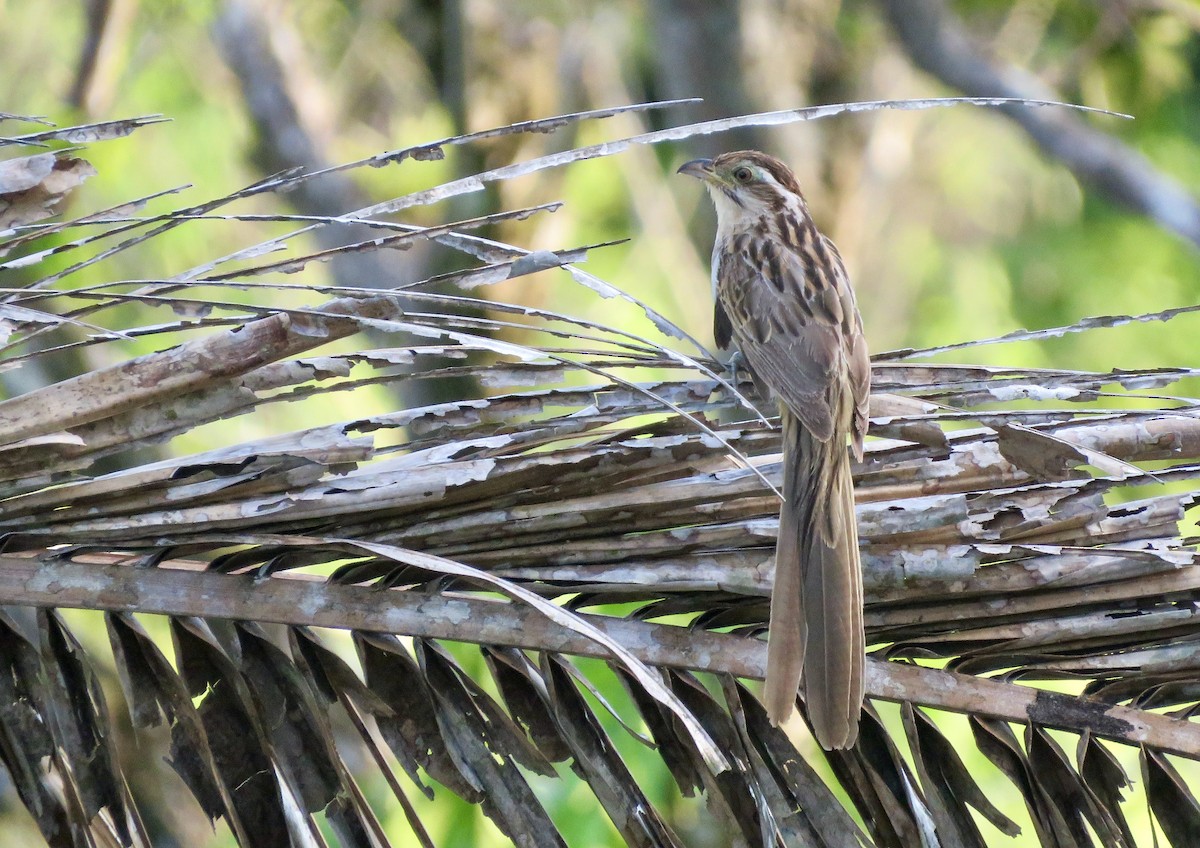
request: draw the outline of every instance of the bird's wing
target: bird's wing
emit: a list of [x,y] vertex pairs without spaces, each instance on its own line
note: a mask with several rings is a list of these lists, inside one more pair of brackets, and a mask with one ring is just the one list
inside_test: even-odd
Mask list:
[[838,282],[843,292],[843,309],[853,316],[845,343],[848,382],[854,403],[854,413],[851,432],[853,450],[857,460],[862,462],[864,439],[868,428],[871,375],[870,360],[861,318],[840,254],[832,241],[825,239],[825,244],[834,256]]
[[[837,430],[850,429],[846,416],[858,408],[860,392],[864,411],[869,385],[869,366],[854,298],[841,259],[828,241],[816,234],[804,250],[793,249],[771,238],[732,238],[720,259],[717,276],[718,297],[733,327],[734,338],[753,371],[800,420],[817,439],[829,440]],[[819,280],[810,273],[810,268],[827,268],[825,276]],[[853,407],[844,403],[854,397]]]

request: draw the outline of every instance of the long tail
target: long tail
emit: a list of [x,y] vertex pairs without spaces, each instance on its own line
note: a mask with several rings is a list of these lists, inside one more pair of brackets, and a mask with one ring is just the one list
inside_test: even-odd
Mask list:
[[856,740],[863,698],[865,637],[863,628],[862,585],[852,481],[844,437],[822,442],[812,437],[793,414],[783,410],[784,463],[784,497],[776,555],[775,580],[771,603],[767,669],[764,702],[772,723],[780,724],[792,713],[802,676],[808,717],[818,741],[825,749],[849,748]]

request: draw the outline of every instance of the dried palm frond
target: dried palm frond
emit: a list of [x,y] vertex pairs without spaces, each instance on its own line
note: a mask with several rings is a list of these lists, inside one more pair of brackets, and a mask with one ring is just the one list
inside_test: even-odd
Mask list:
[[[985,845],[979,821],[1014,836],[1014,808],[988,796],[939,722],[944,710],[967,715],[974,746],[1003,773],[1042,845],[1135,844],[1121,796],[1129,781],[1110,741],[1137,748],[1150,810],[1176,846],[1200,829],[1200,803],[1171,758],[1200,759],[1200,666],[1195,662],[1200,568],[1179,527],[1199,490],[1199,402],[1163,392],[1199,372],[1188,368],[1103,372],[922,364],[918,357],[968,346],[878,355],[868,454],[854,470],[866,584],[870,698],[901,704],[897,721],[869,708],[857,747],[828,757],[833,777],[815,770],[802,735],[773,728],[742,679],[761,678],[777,510],[779,434],[754,407],[751,382],[732,383],[702,346],[630,295],[573,265],[595,246],[533,252],[469,233],[482,224],[555,211],[557,203],[423,228],[378,217],[547,167],[734,125],[810,118],[800,110],[689,126],[528,160],[329,219],[165,278],[70,287],[71,274],[198,218],[240,219],[217,209],[313,177],[289,173],[166,215],[132,217],[145,200],[68,222],[22,225],[4,235],[5,273],[64,255],[70,266],[1,290],[5,370],[68,351],[137,338],[156,350],[0,402],[0,614],[0,754],[20,798],[51,845],[151,844],[128,753],[115,743],[116,709],[101,686],[102,666],[59,609],[102,609],[128,716],[139,735],[166,723],[172,765],[209,818],[223,817],[240,845],[322,845],[321,820],[347,845],[387,845],[384,829],[359,783],[364,752],[388,781],[422,844],[432,844],[391,763],[432,798],[426,778],[476,804],[519,846],[562,843],[529,775],[555,777],[566,760],[629,845],[680,844],[619,751],[617,735],[646,736],[685,796],[700,790],[737,845]],[[337,421],[148,462],[145,451],[207,423],[316,399],[349,411],[368,385],[471,376],[493,394]],[[401,248],[421,240],[467,253],[477,265],[391,291],[280,283],[269,276],[349,251]],[[556,268],[587,288],[640,305],[660,335],[651,338],[543,309],[447,293]],[[382,232],[374,241],[266,262],[307,229],[364,222]],[[437,157],[445,147],[503,133],[541,132],[625,109],[550,118],[388,153],[358,165]],[[629,692],[615,735],[599,718],[608,700],[579,656],[604,659]],[[167,323],[114,327],[128,303],[175,310]],[[484,678],[439,640],[482,645]],[[1025,335],[1076,333],[1135,319],[1116,315]],[[313,628],[351,631],[356,664]],[[172,650],[149,634],[142,612],[167,616]],[[12,144],[85,139],[67,129],[8,139]],[[49,248],[39,239],[88,226],[99,231]],[[83,128],[96,140],[136,128],[142,121]]]

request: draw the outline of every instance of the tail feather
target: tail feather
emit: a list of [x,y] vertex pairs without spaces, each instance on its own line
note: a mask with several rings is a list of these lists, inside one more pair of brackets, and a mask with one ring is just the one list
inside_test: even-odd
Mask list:
[[836,438],[824,443],[812,437],[793,415],[784,411],[784,499],[776,557],[775,585],[772,594],[764,702],[772,722],[779,724],[791,714],[802,677],[808,717],[818,741],[827,749],[850,747],[856,739],[863,696],[864,652],[861,575],[851,473],[844,441]]
[[[767,670],[763,700],[771,722],[778,725],[788,718],[794,708],[804,667],[808,634],[802,599],[804,591],[800,558],[800,526],[793,502],[786,496],[781,512],[777,546],[774,583],[771,595],[768,642]],[[789,488],[786,481],[789,472],[785,469],[785,494]],[[785,458],[789,454],[785,445]],[[785,426],[785,442],[788,434]]]

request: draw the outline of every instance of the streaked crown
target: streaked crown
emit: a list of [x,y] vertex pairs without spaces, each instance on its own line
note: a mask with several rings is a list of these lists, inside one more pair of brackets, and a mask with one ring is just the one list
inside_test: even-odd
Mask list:
[[777,193],[781,190],[794,195],[801,195],[801,190],[795,176],[789,167],[779,160],[767,154],[757,151],[734,151],[722,154],[712,160],[714,172],[730,185],[754,192],[762,193],[769,190]]

